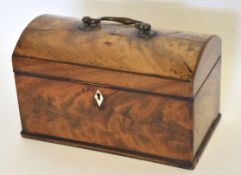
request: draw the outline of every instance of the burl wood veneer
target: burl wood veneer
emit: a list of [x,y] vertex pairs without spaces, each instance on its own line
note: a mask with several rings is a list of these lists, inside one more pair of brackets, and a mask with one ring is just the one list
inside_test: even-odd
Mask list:
[[[136,35],[136,30],[133,26],[113,23],[103,23],[95,30],[80,30],[81,20],[78,19],[47,15],[42,15],[33,20],[23,32],[16,46],[12,58],[22,126],[22,135],[25,137],[102,151],[191,169],[195,166],[205,145],[220,117],[219,111],[220,91],[221,45],[221,39],[214,35],[205,35],[165,30],[158,30],[156,36],[149,38],[141,38]],[[94,97],[98,89],[104,98],[103,103],[99,107]]]

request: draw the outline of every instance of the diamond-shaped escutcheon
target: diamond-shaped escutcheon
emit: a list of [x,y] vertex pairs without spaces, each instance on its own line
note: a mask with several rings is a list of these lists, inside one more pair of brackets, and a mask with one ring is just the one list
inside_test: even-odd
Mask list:
[[104,99],[104,97],[103,96],[99,90],[97,90],[94,97],[99,107],[100,107]]

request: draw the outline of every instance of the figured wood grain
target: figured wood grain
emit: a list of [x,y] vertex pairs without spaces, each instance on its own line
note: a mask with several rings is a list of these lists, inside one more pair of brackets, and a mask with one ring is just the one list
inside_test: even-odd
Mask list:
[[21,135],[26,138],[36,139],[37,140],[49,142],[58,144],[62,144],[72,146],[89,149],[90,150],[100,151],[119,155],[124,156],[132,157],[133,158],[151,161],[153,162],[165,164],[174,166],[187,169],[194,169],[198,162],[202,153],[203,152],[215,129],[220,120],[221,116],[220,113],[213,122],[205,136],[195,155],[192,160],[182,160],[174,159],[167,157],[162,157],[157,155],[151,154],[142,153],[137,151],[132,151],[123,149],[119,149],[114,147],[109,147],[104,145],[100,145],[78,141],[56,137],[48,135],[32,133],[25,131],[21,131]]
[[157,36],[147,39],[140,38],[136,36],[136,30],[133,26],[129,26],[116,24],[101,24],[101,29],[92,31],[84,31],[77,28],[81,20],[73,18],[68,18],[48,15],[44,15],[37,18],[30,23],[21,36],[15,49],[13,54],[38,58],[42,58],[48,60],[54,60],[100,67],[139,73],[156,76],[174,78],[176,79],[192,81],[198,60],[201,56],[204,49],[210,38],[216,38],[216,36],[196,34],[175,31],[159,30]]
[[36,75],[43,76],[51,78],[64,78],[72,81],[76,80],[78,81],[87,82],[101,86],[109,86],[114,87],[120,89],[127,89],[146,92],[155,93],[165,95],[181,97],[192,97],[192,83],[188,82],[178,81],[171,79],[163,79],[155,77],[151,77],[143,75],[135,74],[131,74],[126,72],[122,72],[109,70],[98,68],[70,64],[62,63],[40,59],[29,58],[23,57],[13,57],[13,68],[15,72],[20,73]]
[[[193,134],[192,109],[192,103],[189,101],[172,99],[168,98],[142,94],[93,86],[68,82],[38,78],[20,75],[16,75],[16,82],[22,122],[23,130],[31,133],[42,134],[91,143],[117,148],[134,151],[182,160],[192,160],[192,140]],[[94,95],[98,88],[104,96],[103,106],[99,108],[94,99]]]
[[[159,30],[157,36],[150,39],[137,38],[135,27],[116,24],[102,23],[100,29],[92,31],[84,31],[77,28],[81,22],[79,19],[47,15],[43,15],[33,20],[23,32],[16,46],[12,58],[19,104],[23,136],[33,138],[72,145],[150,160],[156,162],[162,162],[182,167],[191,168],[196,164],[202,150],[219,118],[221,55],[221,40],[218,36],[193,34],[189,32],[180,32],[165,30]],[[104,96],[104,102],[100,108],[93,97],[98,88]]]

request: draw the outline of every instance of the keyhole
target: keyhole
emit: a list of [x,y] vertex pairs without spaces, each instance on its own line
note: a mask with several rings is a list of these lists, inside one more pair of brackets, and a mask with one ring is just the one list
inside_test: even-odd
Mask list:
[[97,93],[97,99],[100,100],[100,93]]
[[104,98],[99,90],[97,90],[94,97],[99,107],[100,107],[104,99]]

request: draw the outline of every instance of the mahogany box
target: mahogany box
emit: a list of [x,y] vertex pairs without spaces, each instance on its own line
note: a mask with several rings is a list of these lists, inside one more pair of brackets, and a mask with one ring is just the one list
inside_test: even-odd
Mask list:
[[34,19],[24,30],[13,53],[12,59],[22,126],[21,136],[45,141],[64,144],[162,163],[190,169],[194,168],[206,144],[220,117],[220,79],[221,57],[221,41],[219,36],[167,30],[158,30],[152,29],[150,24],[128,18],[114,17],[107,17],[95,18],[85,17],[80,20],[76,18],[72,18],[48,15],[43,15]]

